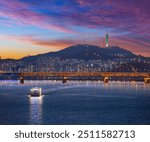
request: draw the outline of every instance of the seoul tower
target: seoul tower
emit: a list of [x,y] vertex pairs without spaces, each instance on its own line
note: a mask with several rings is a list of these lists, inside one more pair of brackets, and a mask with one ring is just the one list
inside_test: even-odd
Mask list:
[[109,47],[109,36],[107,32],[106,37],[105,41],[106,39],[106,47]]

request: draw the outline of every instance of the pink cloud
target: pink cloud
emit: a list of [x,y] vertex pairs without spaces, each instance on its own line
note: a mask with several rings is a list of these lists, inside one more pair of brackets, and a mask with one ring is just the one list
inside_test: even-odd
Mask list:
[[[27,42],[32,44],[35,45],[41,46],[42,47],[40,48],[45,47],[52,49],[53,51],[56,50],[60,50],[72,45],[83,44],[87,44],[96,45],[101,47],[105,47],[105,39],[103,38],[93,38],[87,37],[87,41],[86,38],[84,41],[81,37],[77,40],[73,39],[62,38],[58,39],[42,39],[34,35],[18,36],[10,35],[12,36],[6,36],[5,38],[12,40],[18,40],[22,42]],[[118,46],[122,48],[126,49],[138,55],[141,54],[141,55],[150,57],[150,52],[149,46],[150,48],[150,43],[145,42],[141,42],[137,39],[132,39],[128,37],[124,36],[125,37],[110,37],[109,44],[110,42],[110,46]]]
[[34,12],[30,10],[28,5],[17,0],[1,0],[0,2],[3,6],[5,8],[0,9],[0,17],[3,17],[8,18],[14,21],[16,21],[16,24],[27,25],[27,26],[30,25],[37,26],[41,28],[47,29],[60,31],[62,32],[73,33],[73,30],[72,30],[68,28],[63,27],[65,26],[58,25],[53,17],[48,16]]
[[116,45],[122,48],[124,48],[138,55],[140,54],[144,56],[150,57],[150,53],[149,50],[150,52],[149,46],[150,48],[150,42],[148,43],[149,42],[140,41],[137,39],[132,39],[128,37],[112,37],[110,40],[110,45]]
[[[128,31],[139,34],[144,34],[142,35],[149,34],[150,36],[150,30],[147,29],[149,29],[150,21],[149,15],[150,11],[148,7],[147,6],[150,2],[146,1],[147,0],[142,1],[138,0],[128,1],[130,0],[123,1],[125,0],[119,0],[115,1],[109,0],[105,1],[101,0],[92,1],[94,0],[75,0],[81,5],[79,6],[88,7],[86,6],[90,7],[89,10],[82,15],[81,14],[83,21],[89,21],[86,23],[88,24],[82,23],[82,21],[76,21],[79,22],[81,24],[88,26],[93,25],[97,28],[102,26],[103,27],[114,28],[122,30]],[[80,18],[80,15],[76,16],[78,17],[79,16]]]
[[[51,29],[66,32],[72,32],[74,31],[71,27],[70,25],[77,26],[83,26],[85,27],[97,29],[109,27],[110,28],[114,28],[122,30],[128,31],[139,34],[150,34],[150,32],[148,32],[150,21],[149,16],[149,12],[150,12],[146,6],[148,2],[145,0],[141,2],[140,0],[136,0],[131,1],[127,0],[126,1],[120,0],[116,1],[108,0],[107,1],[103,0],[95,0],[97,1],[89,0],[75,0],[80,7],[81,11],[83,6],[89,8],[83,12],[80,12],[79,7],[72,5],[71,4],[74,0],[70,0],[70,5],[67,2],[65,6],[58,7],[54,5],[52,1],[48,2],[52,4],[51,5],[50,7],[44,5],[47,9],[57,13],[57,15],[47,15],[43,13],[34,12],[30,9],[31,3],[25,3],[21,2],[18,0],[1,0],[0,2],[3,6],[4,8],[0,9],[0,16],[5,17],[18,21],[22,24],[27,25],[32,25],[47,29]],[[32,4],[33,7],[41,8],[40,4],[45,3],[43,2],[39,2],[34,5]],[[60,9],[59,13],[58,14],[57,9]],[[142,3],[145,2],[145,4]]]

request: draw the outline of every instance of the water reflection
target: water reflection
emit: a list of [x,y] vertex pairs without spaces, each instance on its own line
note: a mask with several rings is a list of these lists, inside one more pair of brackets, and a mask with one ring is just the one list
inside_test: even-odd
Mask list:
[[30,124],[34,125],[37,124],[42,124],[42,108],[43,100],[43,96],[39,97],[29,97],[30,107]]

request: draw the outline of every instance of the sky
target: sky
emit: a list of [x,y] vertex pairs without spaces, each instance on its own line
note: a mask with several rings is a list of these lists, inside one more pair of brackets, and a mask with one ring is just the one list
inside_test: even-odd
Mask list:
[[1,58],[13,58],[18,59],[24,57],[24,56],[40,54],[63,49],[72,45],[81,44],[88,44],[97,45],[101,47],[105,47],[105,36],[108,31],[109,35],[109,42],[110,46],[119,46],[126,49],[131,51],[136,54],[145,56],[150,57],[150,0],[0,0],[0,54]]

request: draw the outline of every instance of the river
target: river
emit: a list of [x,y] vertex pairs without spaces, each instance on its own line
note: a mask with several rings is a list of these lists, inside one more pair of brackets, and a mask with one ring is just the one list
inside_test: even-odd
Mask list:
[[[36,124],[39,125],[43,124],[56,125],[66,125],[71,124],[75,125],[77,124],[90,125],[94,124],[95,125],[110,125],[114,124],[118,125],[120,124],[124,125],[145,124],[150,124],[150,84],[145,84],[142,82],[132,82],[134,83],[126,82],[109,82],[108,84],[104,84],[101,82],[67,82],[65,85],[58,81],[26,81],[24,85],[20,85],[18,81],[0,81],[0,125],[32,125]],[[41,87],[43,92],[43,97],[30,97],[30,89],[33,87]]]

